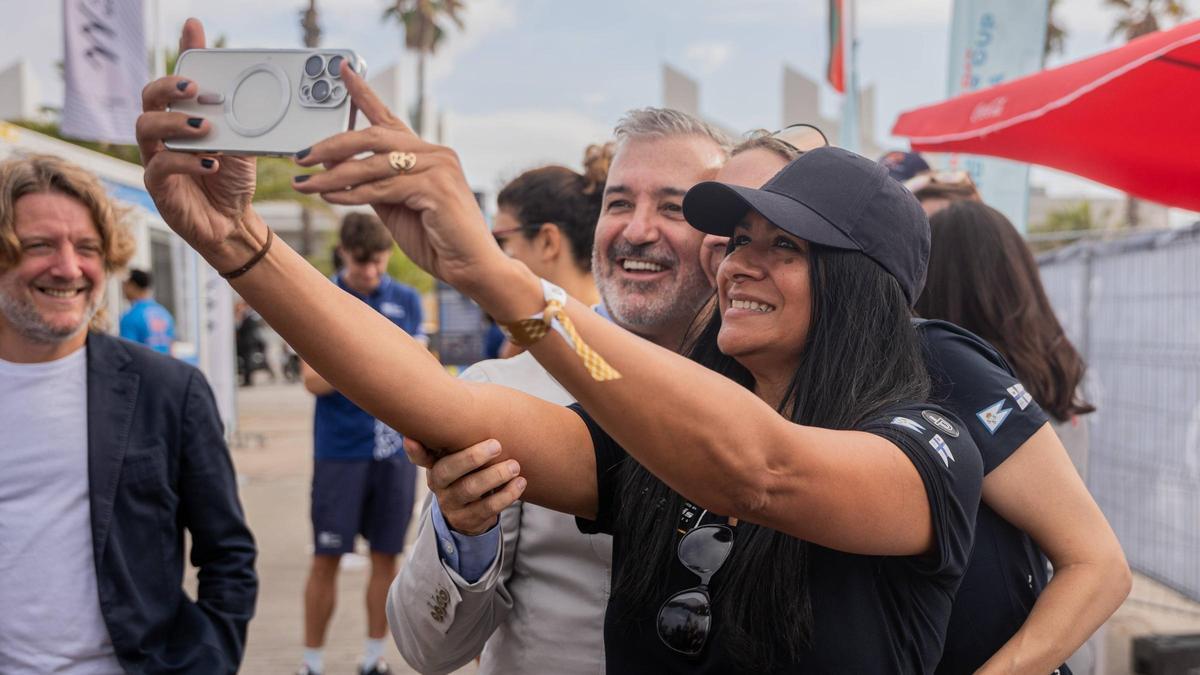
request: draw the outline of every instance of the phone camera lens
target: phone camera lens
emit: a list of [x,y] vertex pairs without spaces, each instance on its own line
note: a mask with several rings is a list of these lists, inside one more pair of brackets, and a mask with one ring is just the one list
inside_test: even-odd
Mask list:
[[312,85],[312,96],[316,101],[321,102],[327,99],[331,91],[331,84],[326,80],[319,80]]
[[328,61],[327,71],[329,75],[335,78],[340,77],[340,68],[343,60],[344,60],[342,56],[338,55],[333,57]]
[[324,68],[324,62],[321,56],[317,55],[313,55],[308,58],[304,67],[306,75],[313,77],[319,76]]

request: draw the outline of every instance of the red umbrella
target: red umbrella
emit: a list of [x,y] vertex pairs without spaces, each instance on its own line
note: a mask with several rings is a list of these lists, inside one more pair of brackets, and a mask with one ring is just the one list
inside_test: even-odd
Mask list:
[[1133,195],[1172,206],[1200,211],[1200,21],[1192,21],[1168,31],[1156,32],[1099,55],[901,114],[891,133],[910,138],[913,148],[920,151],[957,152],[1001,157],[1060,169],[1118,188]]

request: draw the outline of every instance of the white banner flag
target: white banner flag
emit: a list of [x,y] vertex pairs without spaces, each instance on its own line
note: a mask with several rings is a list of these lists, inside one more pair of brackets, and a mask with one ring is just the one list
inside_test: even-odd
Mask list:
[[[948,95],[952,96],[987,87],[1041,70],[1049,0],[954,0],[948,80]],[[971,173],[985,202],[1004,213],[1019,231],[1025,232],[1028,207],[1028,165],[1001,159],[963,155],[952,160]]]
[[141,111],[141,90],[149,80],[148,55],[145,42],[142,0],[63,0],[64,18],[64,51],[65,91],[61,129],[65,137],[133,145],[135,120]]

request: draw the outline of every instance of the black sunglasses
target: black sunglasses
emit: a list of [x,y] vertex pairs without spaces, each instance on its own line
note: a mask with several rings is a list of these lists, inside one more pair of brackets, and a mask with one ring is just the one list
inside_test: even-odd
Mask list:
[[687,655],[695,655],[701,652],[711,631],[712,623],[712,604],[708,586],[712,578],[728,558],[733,546],[734,532],[732,527],[722,524],[712,524],[696,527],[687,532],[679,542],[677,549],[678,559],[685,567],[700,577],[701,583],[697,586],[674,594],[663,603],[657,615],[657,632],[663,643],[672,650]]

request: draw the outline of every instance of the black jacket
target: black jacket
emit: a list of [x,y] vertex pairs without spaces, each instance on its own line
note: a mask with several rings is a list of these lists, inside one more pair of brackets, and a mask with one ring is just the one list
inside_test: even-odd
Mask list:
[[[88,467],[91,519],[100,607],[118,659],[129,673],[235,673],[243,655],[247,624],[253,614],[258,586],[254,568],[256,549],[237,496],[235,476],[213,395],[203,375],[193,367],[125,340],[94,332],[87,339]],[[195,602],[186,596],[182,586],[184,571],[184,529],[191,534],[190,562],[198,568],[198,587]]]

